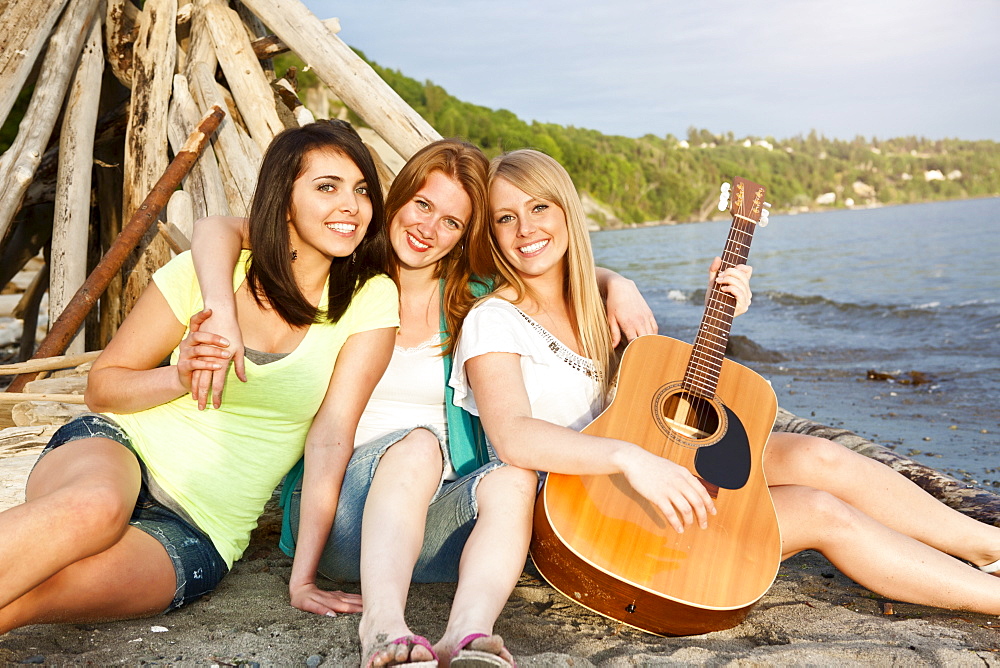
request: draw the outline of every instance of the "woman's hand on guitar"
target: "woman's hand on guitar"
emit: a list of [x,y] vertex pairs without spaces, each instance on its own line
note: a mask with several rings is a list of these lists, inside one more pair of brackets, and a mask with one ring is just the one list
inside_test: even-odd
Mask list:
[[752,273],[752,267],[744,264],[736,265],[720,273],[722,262],[721,258],[716,257],[711,264],[709,271],[709,290],[714,285],[718,285],[720,290],[729,294],[736,298],[736,305],[734,316],[738,316],[746,312],[751,304],[752,294],[750,287],[750,280]]
[[690,526],[696,522],[702,529],[707,528],[709,515],[717,514],[714,503],[703,484],[685,468],[669,460],[655,455],[635,445],[630,452],[623,473],[631,486],[658,509],[678,533],[683,533],[685,527]]

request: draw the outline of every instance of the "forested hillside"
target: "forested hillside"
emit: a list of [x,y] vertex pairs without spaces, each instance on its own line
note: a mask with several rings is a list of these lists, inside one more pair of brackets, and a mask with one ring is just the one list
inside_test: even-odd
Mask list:
[[684,221],[701,219],[715,211],[719,183],[737,174],[766,185],[774,210],[802,210],[1000,195],[1000,144],[993,141],[934,140],[915,137],[887,139],[829,139],[814,133],[780,140],[772,137],[739,137],[691,128],[685,138],[649,135],[639,138],[605,135],[597,131],[547,123],[525,122],[508,110],[494,110],[459,100],[431,82],[420,83],[400,72],[372,64],[382,77],[442,135],[463,137],[483,148],[491,156],[505,150],[531,146],[553,155],[568,168],[579,188],[610,207],[626,223],[663,220]]

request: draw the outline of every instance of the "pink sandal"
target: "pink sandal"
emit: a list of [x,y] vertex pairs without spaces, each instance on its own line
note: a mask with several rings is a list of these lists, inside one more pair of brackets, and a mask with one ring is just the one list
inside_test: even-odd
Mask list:
[[[489,667],[494,668],[516,668],[516,664],[513,659],[509,661],[498,654],[485,651],[471,649],[467,647],[474,641],[481,638],[489,638],[493,636],[482,633],[474,633],[467,636],[460,641],[451,655],[450,665],[455,668]],[[502,649],[506,649],[501,640]]]

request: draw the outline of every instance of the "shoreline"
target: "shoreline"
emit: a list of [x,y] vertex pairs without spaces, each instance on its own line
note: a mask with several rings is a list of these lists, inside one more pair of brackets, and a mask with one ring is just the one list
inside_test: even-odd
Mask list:
[[[786,210],[771,209],[770,216],[792,216],[806,214],[815,214],[905,206],[926,204],[993,199],[1000,198],[999,194],[994,195],[934,200],[929,200],[914,202],[875,203],[851,206],[837,206],[809,207]],[[664,226],[688,225],[709,222],[727,222],[732,219],[727,213],[715,211],[712,215],[703,220],[692,219],[680,221],[676,220],[655,220],[632,223],[622,223],[618,225],[602,225],[592,217],[587,218],[594,223],[590,230],[602,232]]]

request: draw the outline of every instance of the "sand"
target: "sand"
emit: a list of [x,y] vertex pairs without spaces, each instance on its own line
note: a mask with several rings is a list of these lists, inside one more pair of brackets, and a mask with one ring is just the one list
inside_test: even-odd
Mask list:
[[[542,582],[530,562],[496,625],[521,666],[616,666],[681,664],[740,665],[823,665],[857,663],[881,665],[967,665],[1000,667],[1000,618],[948,611],[888,601],[853,583],[816,552],[806,552],[784,562],[774,585],[743,623],[729,630],[685,638],[661,638],[618,624],[573,604]],[[246,554],[214,593],[178,611],[142,620],[62,625],[39,625],[17,629],[0,638],[0,664],[187,665],[249,666],[350,666],[359,664],[358,614],[328,618],[298,611],[288,604],[287,584],[292,562],[276,548],[278,517],[273,506],[263,519]],[[434,639],[443,632],[454,584],[414,585],[410,593],[408,616],[413,630]],[[357,585],[326,586],[358,592]]]

